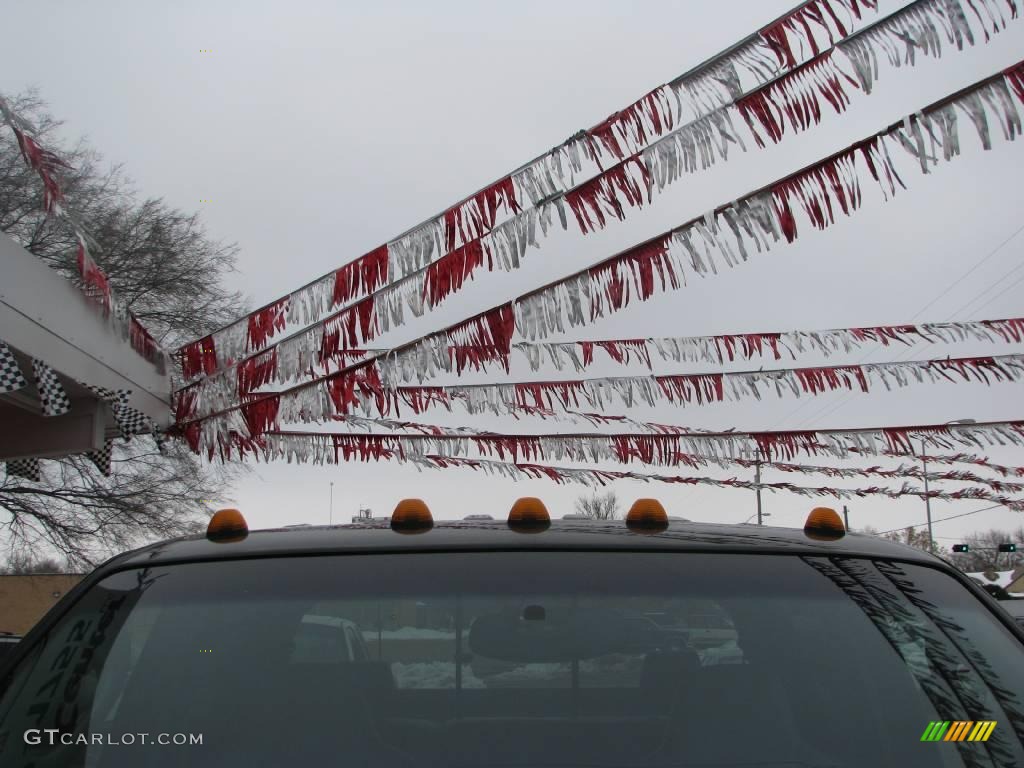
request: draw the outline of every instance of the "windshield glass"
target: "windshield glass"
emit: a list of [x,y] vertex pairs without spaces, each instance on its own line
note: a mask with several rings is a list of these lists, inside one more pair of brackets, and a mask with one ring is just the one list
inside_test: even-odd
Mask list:
[[[225,766],[331,764],[389,766],[939,766],[1024,765],[1024,668],[1021,645],[982,603],[945,573],[913,565],[855,559],[756,555],[629,553],[491,553],[330,556],[187,564],[116,573],[88,592],[8,677],[0,704],[0,766]],[[994,724],[986,741],[922,740],[934,723]]]

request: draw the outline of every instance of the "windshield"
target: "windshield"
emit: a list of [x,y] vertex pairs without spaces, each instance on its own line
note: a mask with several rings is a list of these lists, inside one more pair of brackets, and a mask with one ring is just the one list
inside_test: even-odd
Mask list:
[[[187,564],[116,573],[89,591],[8,677],[0,704],[0,766],[123,766],[371,765],[376,766],[953,766],[1024,765],[1024,667],[1020,642],[974,596],[943,572],[906,564],[858,559],[755,555],[631,553],[490,553],[330,556]],[[986,741],[923,741],[928,728],[944,722],[996,723]],[[187,743],[146,744],[160,735]]]

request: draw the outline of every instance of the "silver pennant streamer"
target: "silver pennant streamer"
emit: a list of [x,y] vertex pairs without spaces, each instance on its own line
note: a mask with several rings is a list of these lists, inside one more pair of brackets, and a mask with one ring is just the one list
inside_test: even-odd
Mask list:
[[[444,387],[448,402],[461,404],[470,415],[490,414],[504,416],[518,413],[524,401],[543,407],[572,410],[582,405],[601,411],[618,403],[627,408],[641,404],[649,406],[665,403],[681,406],[710,402],[761,399],[764,390],[770,389],[780,396],[787,393],[797,398],[836,390],[859,391],[882,386],[888,390],[904,388],[916,384],[974,380],[1018,382],[1024,380],[1024,354],[993,357],[993,364],[961,364],[957,361],[912,361],[870,364],[830,369],[801,369],[659,377],[643,376],[598,378],[534,387],[543,402],[535,403],[526,393],[532,392],[530,383],[450,385]],[[372,395],[359,399],[359,408],[368,416],[378,415],[376,402]],[[716,377],[723,383],[721,399],[714,392]]]
[[[781,237],[778,213],[771,195],[766,193],[737,202],[720,212],[674,232],[669,242],[667,262],[684,285],[687,268],[699,275],[717,271],[716,257],[722,258],[727,265],[734,265],[749,256],[751,249],[766,250]],[[950,118],[950,106],[968,111],[984,141],[988,136],[988,113],[996,112],[1004,138],[1012,139],[1019,135],[1021,123],[1019,113],[1004,83],[998,82],[961,97],[954,105],[945,105],[928,113],[907,118],[902,129],[898,128],[887,134],[920,159],[924,171],[939,157],[934,148],[941,147],[943,158],[950,159],[958,154],[957,120]],[[519,334],[529,340],[541,339],[570,327],[578,327],[605,313],[600,273],[596,278],[590,272],[574,276],[521,300],[516,307],[516,323]],[[861,153],[870,157],[885,195],[895,192],[897,179],[885,140],[861,148]],[[858,200],[857,176],[850,162],[839,166],[849,193]],[[309,345],[318,341],[313,334],[296,337],[292,343]],[[824,189],[808,188],[805,183],[804,190],[818,197],[827,193]],[[925,129],[926,125],[932,151],[926,150]],[[310,356],[310,349],[303,349],[295,357]]]
[[958,109],[967,114],[976,130],[984,149],[991,149],[992,145],[990,126],[990,120],[994,118],[999,126],[1004,140],[1012,141],[1022,134],[1022,123],[1019,111],[1007,87],[1004,78],[976,89],[952,102],[926,114],[907,115],[901,126],[885,137],[896,142],[919,161],[923,173],[929,173],[932,166],[937,165],[940,158],[937,150],[942,150],[942,159],[949,160],[960,154],[959,121],[950,115]]
[[[283,459],[288,461],[333,464],[339,459],[365,460],[371,458],[410,462],[423,467],[467,466],[512,478],[543,478],[601,485],[614,480],[695,484],[751,490],[785,491],[807,496],[831,495],[836,498],[857,498],[872,495],[880,495],[892,498],[911,496],[944,500],[967,500],[990,501],[1018,510],[1024,510],[1024,501],[1004,497],[986,489],[969,487],[953,491],[933,490],[926,492],[904,483],[899,489],[872,487],[864,489],[808,488],[786,483],[760,483],[735,478],[723,479],[703,477],[652,475],[642,473],[532,464],[532,459],[520,459],[515,463],[483,457],[466,457],[465,453],[473,442],[461,439],[440,441],[425,439],[405,442],[401,448],[389,447],[384,454],[363,454],[342,436],[292,436],[283,433],[267,436],[262,454],[266,460]],[[546,459],[557,461],[567,460],[589,462],[608,460],[604,451],[587,448],[581,440],[562,438],[562,447],[555,447],[553,440],[545,440],[540,451]],[[352,453],[347,455],[346,446],[352,448]],[[339,447],[336,457],[335,444]]]
[[[960,470],[926,472],[917,464],[902,464],[888,469],[877,466],[865,467],[807,465],[762,460],[748,457],[727,458],[681,453],[673,457],[676,465],[697,469],[726,469],[734,466],[749,471],[759,465],[767,470],[790,474],[814,474],[847,479],[867,477],[894,479],[908,478],[936,483],[949,481],[987,485],[997,492],[1024,493],[1024,483],[995,479]],[[463,427],[442,427],[422,423],[373,418],[364,418],[352,415],[337,419],[337,423],[343,423],[370,433],[378,433],[381,429],[427,435],[488,436],[489,431]],[[984,459],[964,455],[944,456],[938,454],[927,457],[932,462],[949,463],[966,462],[985,467],[1006,476],[1016,474],[1014,469],[992,464]],[[653,425],[625,420],[630,426],[649,431]],[[677,431],[686,432],[684,428],[678,426]],[[1018,474],[1024,478],[1024,468]]]
[[[681,104],[687,103],[695,124],[684,126],[666,137],[679,146],[674,153],[676,161],[685,165],[699,155],[702,168],[710,167],[717,152],[725,160],[729,143],[742,141],[734,129],[729,115],[720,109],[741,96],[739,69],[760,85],[779,75],[779,69],[774,52],[761,38],[739,47],[693,74],[656,91],[655,96],[662,107],[675,109],[673,123],[679,121]],[[563,229],[567,228],[564,203],[558,196],[577,184],[577,175],[583,171],[589,147],[596,146],[601,153],[600,143],[574,137],[511,176],[519,197],[529,199],[534,206],[551,206],[558,214]],[[415,273],[446,253],[443,216],[421,224],[410,232],[388,243],[389,275],[392,281]],[[288,325],[316,323],[330,311],[333,282],[333,274],[287,297]],[[240,360],[246,349],[247,317],[227,328],[214,333],[214,340],[221,366],[227,358]],[[662,178],[659,189],[667,185],[669,157],[665,156],[660,163]],[[396,303],[389,306],[389,327],[401,323]],[[636,135],[626,136],[620,134],[633,151],[643,150]],[[547,234],[551,209],[541,215],[542,233]],[[647,124],[648,136],[656,136],[652,125]],[[422,307],[414,306],[414,316],[422,315]],[[602,161],[619,161],[602,153]],[[645,152],[645,163],[650,171],[651,165]],[[505,263],[514,263],[507,253]],[[662,154],[673,151],[663,147]],[[412,290],[405,297],[412,300]],[[525,249],[519,246],[520,257]]]
[[444,246],[444,219],[435,219],[421,225],[411,232],[394,241],[388,243],[389,275],[396,276],[406,276],[426,266],[432,259],[435,252],[441,255],[447,252]]

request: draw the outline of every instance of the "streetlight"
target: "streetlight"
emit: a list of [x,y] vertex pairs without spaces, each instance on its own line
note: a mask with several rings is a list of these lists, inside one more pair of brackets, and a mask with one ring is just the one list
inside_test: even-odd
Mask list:
[[[926,444],[923,438],[921,439],[922,453],[923,477],[928,531],[929,539],[929,552],[934,554],[934,542],[932,524],[932,519],[930,506],[929,485],[927,475],[927,463]],[[976,420],[968,418],[950,421],[943,425],[972,424],[976,423]]]

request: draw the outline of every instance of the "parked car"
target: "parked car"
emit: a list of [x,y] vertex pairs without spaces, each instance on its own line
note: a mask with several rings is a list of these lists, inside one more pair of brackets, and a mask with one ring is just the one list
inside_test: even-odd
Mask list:
[[306,615],[302,617],[300,626],[293,639],[293,650],[290,663],[335,663],[345,661],[353,662],[366,661],[369,655],[362,633],[354,622],[332,616]]
[[701,611],[688,614],[685,620],[686,630],[690,645],[696,649],[701,650],[735,644],[737,637],[737,632],[726,614],[713,605],[704,607]]
[[[395,514],[388,525],[357,525],[248,532],[240,516],[214,517],[208,534],[160,543],[116,557],[93,572],[28,633],[0,670],[0,765],[75,768],[347,765],[410,768],[729,766],[1024,766],[1024,632],[982,589],[937,557],[877,537],[848,534],[832,518],[819,516],[804,530],[651,520],[646,525],[549,519],[536,510],[492,521],[434,523],[424,507],[417,516]],[[734,636],[716,652],[668,641],[680,624],[715,615]],[[936,722],[971,722],[988,741],[923,741]],[[476,659],[496,660],[509,669],[485,679],[473,673]],[[201,737],[184,744],[139,743],[140,734]],[[365,646],[350,642],[349,630],[382,638]]]

